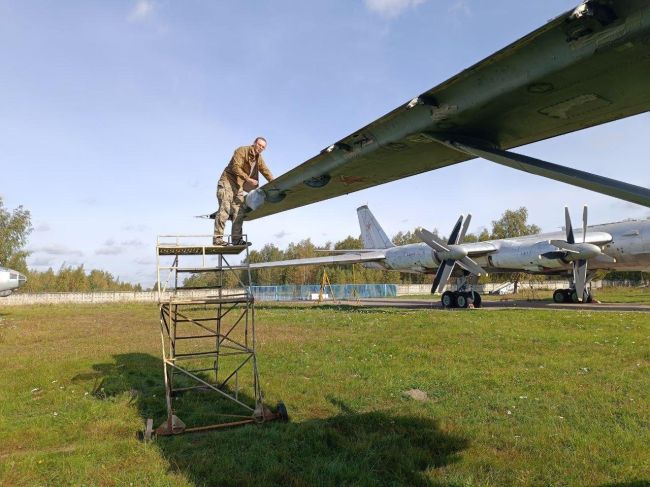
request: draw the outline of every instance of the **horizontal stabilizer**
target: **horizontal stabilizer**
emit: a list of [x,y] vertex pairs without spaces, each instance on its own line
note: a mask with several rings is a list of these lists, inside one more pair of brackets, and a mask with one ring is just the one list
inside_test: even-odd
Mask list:
[[382,261],[385,257],[385,251],[382,250],[373,252],[363,252],[355,253],[351,250],[348,254],[287,260],[270,262],[254,263],[249,264],[251,269],[257,269],[290,266],[315,265],[326,265],[349,264]]

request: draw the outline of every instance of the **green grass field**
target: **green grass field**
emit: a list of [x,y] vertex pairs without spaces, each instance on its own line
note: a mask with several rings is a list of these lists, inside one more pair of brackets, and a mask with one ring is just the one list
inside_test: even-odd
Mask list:
[[[331,306],[311,307],[258,306],[258,357],[263,389],[269,405],[283,399],[291,417],[289,424],[276,422],[212,432],[157,438],[153,443],[141,443],[136,436],[148,416],[158,425],[165,417],[157,307],[153,305],[105,306],[83,305],[0,308],[0,484],[4,486],[117,485],[255,485],[604,486],[650,486],[650,314],[642,313],[525,310],[467,311],[364,309]],[[207,393],[177,400],[187,422],[201,422],[200,413],[213,404]],[[428,394],[426,401],[412,399],[404,393],[415,388]]]

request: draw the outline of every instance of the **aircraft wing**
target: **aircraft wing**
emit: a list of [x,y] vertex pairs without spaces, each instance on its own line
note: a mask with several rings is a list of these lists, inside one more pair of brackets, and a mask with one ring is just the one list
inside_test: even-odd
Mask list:
[[361,251],[358,253],[351,251],[345,254],[319,257],[296,259],[258,263],[250,263],[250,269],[256,269],[276,267],[312,265],[325,265],[348,264],[371,262],[377,262],[385,259],[385,251],[382,250],[372,251],[373,252]]
[[444,167],[479,156],[505,165],[650,206],[650,190],[523,156],[516,158],[507,149],[604,123],[650,110],[650,92],[647,81],[650,77],[650,3],[645,0],[589,0],[574,10],[564,13],[526,36],[355,132],[332,144],[315,156],[248,195],[246,219],[251,220],[424,172]]

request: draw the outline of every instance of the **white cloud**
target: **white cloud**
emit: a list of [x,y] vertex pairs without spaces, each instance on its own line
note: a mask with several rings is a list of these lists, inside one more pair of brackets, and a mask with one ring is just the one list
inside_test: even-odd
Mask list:
[[30,261],[29,263],[30,267],[45,267],[53,265],[54,259],[52,258],[45,257],[47,258],[38,258]]
[[134,232],[143,232],[148,230],[150,228],[143,224],[139,224],[137,225],[127,225],[123,227],[122,228],[127,231]]
[[120,254],[124,252],[124,248],[117,245],[114,239],[109,239],[104,242],[103,246],[95,251],[95,255],[116,255]]
[[413,8],[423,3],[426,0],[364,0],[365,5],[370,11],[378,14],[384,17],[390,18],[398,16],[404,11],[410,8]]
[[41,223],[34,227],[34,231],[39,232],[46,232],[51,230],[51,228],[49,224],[47,223]]
[[467,1],[468,0],[457,0],[449,7],[448,11],[453,14],[463,14],[470,17],[472,13]]
[[97,200],[96,198],[91,196],[88,196],[83,198],[79,201],[83,204],[89,206],[96,206],[97,204]]
[[124,252],[124,249],[120,247],[115,247],[117,246],[112,247],[108,246],[109,247],[103,247],[95,251],[96,256],[97,255],[116,255],[120,254]]
[[143,21],[149,17],[153,13],[154,9],[154,3],[149,0],[137,0],[134,6],[126,19],[130,22],[139,22]]
[[124,246],[140,247],[144,245],[142,241],[135,239],[131,239],[133,240],[123,241],[122,240],[121,245]]
[[31,248],[31,252],[36,253],[41,253],[49,255],[61,255],[84,256],[83,252],[79,250],[73,249],[60,245],[55,244],[53,245],[45,246],[32,249]]

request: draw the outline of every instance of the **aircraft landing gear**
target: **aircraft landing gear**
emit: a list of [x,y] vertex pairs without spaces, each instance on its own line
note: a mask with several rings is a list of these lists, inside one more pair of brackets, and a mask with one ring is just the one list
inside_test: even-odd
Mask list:
[[[553,301],[556,303],[578,303],[578,297],[575,288],[571,288],[569,289],[557,289],[553,294]],[[582,303],[593,303],[593,296],[590,289],[585,289]]]
[[480,294],[477,292],[472,290],[470,291],[445,291],[442,296],[441,301],[443,308],[467,308],[471,304],[475,308],[480,308],[482,300]]

